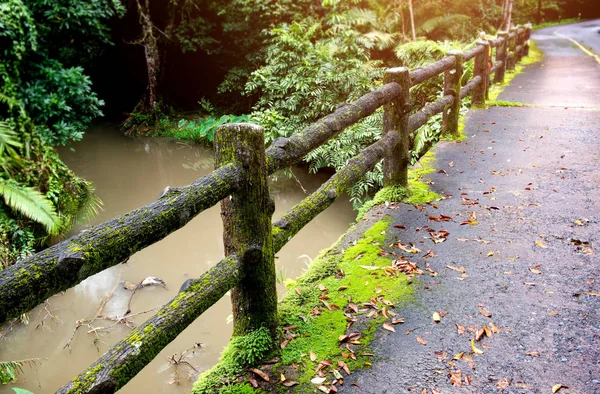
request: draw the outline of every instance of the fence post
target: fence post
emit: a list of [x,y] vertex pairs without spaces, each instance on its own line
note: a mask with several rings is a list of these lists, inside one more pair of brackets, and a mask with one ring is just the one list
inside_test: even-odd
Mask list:
[[490,45],[488,41],[481,40],[477,41],[477,46],[484,48],[480,53],[476,55],[474,63],[474,77],[479,76],[481,77],[481,83],[474,88],[472,92],[472,106],[481,106],[485,104],[485,101],[488,97],[488,92],[490,75],[489,74],[490,70],[489,66],[490,52]]
[[271,220],[274,209],[274,203],[269,194],[265,156],[263,128],[255,125],[242,123],[219,126],[215,135],[215,160],[217,168],[228,163],[237,163],[244,168],[241,188],[229,197],[221,201],[221,212],[224,228],[224,247],[226,256],[236,254],[243,265],[243,280],[231,290],[231,297],[234,323],[233,336],[245,335],[262,327],[268,328],[273,334],[277,324],[277,305],[276,276],[271,229]]
[[395,82],[401,86],[402,92],[398,98],[384,106],[383,134],[394,132],[398,133],[400,137],[400,141],[396,147],[388,149],[384,157],[384,186],[390,186],[397,185],[406,187],[408,184],[408,168],[410,161],[410,151],[409,142],[408,123],[410,112],[410,82],[409,69],[405,67],[399,67],[386,70],[383,80],[384,84]]
[[501,65],[496,71],[494,77],[494,83],[503,83],[504,81],[505,73],[507,62],[508,32],[501,32],[497,34],[502,40],[501,44],[496,48],[496,61],[502,61]]
[[514,70],[517,59],[516,48],[516,44],[517,28],[514,27],[510,29],[508,39],[508,51],[507,70]]
[[462,52],[453,50],[448,52],[447,54],[455,57],[455,62],[454,69],[445,71],[444,76],[444,95],[450,95],[454,96],[454,100],[449,110],[443,110],[444,122],[444,135],[448,135],[458,137],[458,127],[461,104],[460,94],[462,78],[464,70],[463,62],[464,62]]
[[529,54],[530,44],[530,40],[532,27],[531,23],[527,23],[525,26],[524,41],[523,48],[523,56],[528,56]]

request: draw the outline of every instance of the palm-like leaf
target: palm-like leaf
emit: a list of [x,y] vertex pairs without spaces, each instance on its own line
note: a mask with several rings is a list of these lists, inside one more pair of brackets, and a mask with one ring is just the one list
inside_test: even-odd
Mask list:
[[19,212],[30,219],[43,225],[50,234],[55,235],[59,233],[60,227],[60,219],[56,213],[53,204],[41,193],[36,189],[22,186],[13,181],[0,179],[0,194],[4,199],[7,206],[14,210]]

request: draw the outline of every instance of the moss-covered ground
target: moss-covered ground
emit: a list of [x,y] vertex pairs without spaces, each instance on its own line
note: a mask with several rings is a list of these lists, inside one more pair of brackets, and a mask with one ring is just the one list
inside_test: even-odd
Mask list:
[[[287,283],[288,292],[279,304],[281,336],[277,346],[280,351],[275,363],[258,367],[270,376],[270,381],[266,382],[252,371],[241,375],[238,363],[231,357],[233,343],[223,352],[223,361],[210,372],[203,374],[194,387],[193,393],[220,393],[237,394],[266,391],[271,392],[284,392],[294,387],[297,392],[311,392],[321,386],[328,388],[335,384],[340,385],[346,372],[370,366],[374,356],[369,352],[369,343],[374,339],[376,330],[385,323],[388,328],[393,326],[396,307],[411,300],[412,287],[405,275],[393,268],[393,258],[385,252],[386,236],[390,221],[385,218],[377,222],[355,241],[344,247],[341,241],[321,254],[298,280]],[[320,384],[310,383],[315,378],[323,380]],[[231,377],[227,384],[223,384],[223,377]],[[356,228],[351,228],[350,233],[358,232]],[[238,347],[237,352],[248,352]],[[250,384],[259,385],[256,389]]]

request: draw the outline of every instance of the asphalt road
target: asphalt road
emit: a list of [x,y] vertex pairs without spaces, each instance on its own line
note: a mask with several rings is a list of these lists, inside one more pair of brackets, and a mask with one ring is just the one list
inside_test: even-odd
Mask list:
[[[533,38],[546,55],[542,62],[528,67],[498,99],[528,103],[531,107],[494,107],[469,112],[465,132],[468,138],[464,142],[439,144],[435,149],[438,171],[430,175],[433,189],[448,198],[420,209],[411,206],[393,205],[372,210],[373,219],[391,214],[395,225],[403,225],[406,229],[393,227],[388,243],[414,243],[422,252],[410,255],[393,246],[391,250],[424,268],[427,264],[438,276],[422,275],[415,282],[415,300],[399,311],[406,323],[396,326],[396,333],[381,330],[373,348],[380,357],[371,369],[354,372],[346,381],[342,393],[380,394],[385,393],[552,393],[553,386],[562,385],[557,393],[600,394],[600,64],[571,41],[554,33],[572,38],[600,52],[600,20],[535,31]],[[483,354],[474,354],[470,342],[484,326],[492,336],[484,336],[474,344]],[[433,243],[428,230],[448,232],[445,242]],[[432,320],[434,311],[443,316],[438,324]],[[449,217],[449,221],[435,221],[442,215]]]

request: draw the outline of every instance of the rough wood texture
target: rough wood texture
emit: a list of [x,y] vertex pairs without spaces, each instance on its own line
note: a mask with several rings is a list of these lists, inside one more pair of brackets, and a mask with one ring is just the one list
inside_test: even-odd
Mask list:
[[494,79],[494,83],[503,83],[504,81],[507,59],[508,34],[508,33],[504,32],[500,32],[499,34],[501,41],[500,45],[496,48],[496,63],[500,62],[500,66],[495,70]]
[[516,28],[511,28],[508,37],[508,45],[507,52],[508,50],[507,65],[507,70],[514,70],[516,63],[517,59],[516,48]]
[[480,106],[484,105],[488,95],[489,79],[489,62],[490,48],[488,42],[483,40],[476,43],[478,47],[482,48],[481,52],[475,57],[475,61],[473,75],[481,77],[482,83],[477,85],[472,92],[472,99],[471,101],[473,106]]
[[468,82],[465,86],[461,88],[460,95],[461,99],[465,98],[466,96],[470,94],[473,89],[479,84],[481,83],[482,79],[480,76],[476,76]]
[[463,58],[464,62],[466,62],[474,58],[483,51],[483,48],[479,46],[476,46],[470,50],[463,53]]
[[448,53],[455,58],[455,64],[453,69],[445,72],[444,87],[444,96],[450,95],[456,98],[450,107],[449,111],[444,111],[443,124],[443,134],[449,136],[458,137],[459,133],[459,121],[461,101],[459,98],[461,86],[461,81],[464,70],[462,53],[456,51],[452,51]]
[[451,56],[448,56],[436,62],[426,66],[410,72],[411,86],[414,86],[425,81],[430,78],[453,68],[455,63],[455,59]]
[[387,152],[385,156],[383,172],[384,178],[384,186],[398,185],[403,186],[408,186],[408,169],[410,161],[410,152],[408,126],[408,122],[410,114],[410,80],[408,67],[388,69],[384,75],[384,83],[396,82],[402,87],[402,93],[397,99],[389,103],[384,106],[383,131],[382,135],[389,133],[397,133],[401,141],[397,144],[388,146]]
[[[449,107],[453,102],[455,98],[453,95],[447,95],[442,98],[437,100],[433,103],[428,103],[420,110],[411,116],[409,120],[409,132],[411,140],[411,146],[413,146],[415,131],[422,126],[434,115],[441,112]],[[425,151],[423,154],[427,152]]]
[[221,201],[221,212],[224,228],[224,248],[226,256],[233,255],[239,256],[243,267],[243,280],[232,289],[231,296],[234,323],[233,336],[245,335],[266,326],[274,335],[277,324],[277,304],[276,277],[271,226],[271,218],[274,211],[274,203],[269,194],[266,165],[263,128],[250,124],[231,124],[218,127],[215,137],[215,162],[217,168],[232,163],[244,167],[243,181],[239,189]]
[[348,190],[380,161],[389,147],[397,145],[401,137],[396,133],[387,133],[378,141],[366,148],[351,160],[316,191],[292,208],[275,223],[273,228],[274,248],[277,253],[291,238],[316,216],[330,206],[337,197]]
[[490,74],[493,73],[497,72],[501,67],[503,65],[502,61],[495,61],[493,65],[490,70]]
[[277,138],[267,150],[267,166],[269,174],[294,164],[301,160],[307,153],[334,137],[347,127],[370,115],[383,105],[388,103],[401,94],[401,87],[394,82],[383,86],[365,95],[351,103],[344,103],[333,113],[322,118],[310,126],[288,138]]
[[241,280],[243,273],[241,264],[235,256],[231,256],[221,261],[198,278],[192,281],[186,289],[182,291],[172,300],[161,308],[156,315],[134,330],[125,338],[114,346],[77,377],[56,392],[60,394],[75,393],[97,394],[114,393],[121,388],[149,363],[167,345],[173,340],[198,317],[220,299],[237,283]]
[[227,165],[185,187],[168,189],[158,200],[81,233],[49,248],[0,272],[0,323],[28,311],[54,294],[74,286],[88,277],[121,262],[138,251],[162,239],[174,231],[182,227],[200,212],[214,205],[238,187],[241,179],[241,167],[234,165]]

